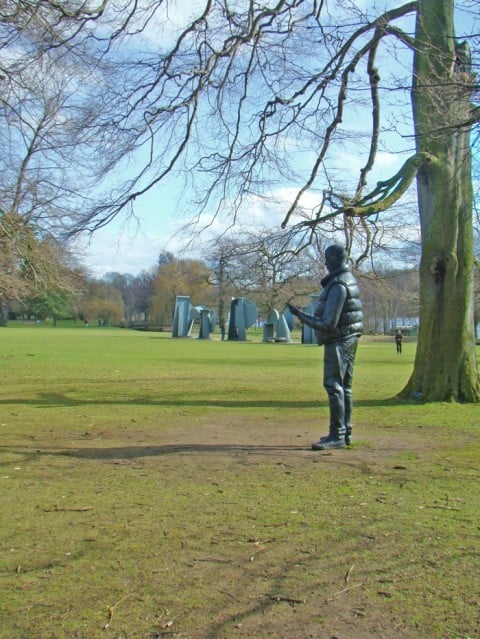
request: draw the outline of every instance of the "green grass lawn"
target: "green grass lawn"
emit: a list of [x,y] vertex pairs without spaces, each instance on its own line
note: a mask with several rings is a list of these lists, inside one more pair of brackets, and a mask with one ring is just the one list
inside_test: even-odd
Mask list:
[[407,381],[413,365],[415,343],[406,341],[401,357],[396,354],[393,339],[365,338],[360,343],[355,373],[355,442],[353,448],[313,454],[309,443],[326,432],[328,409],[322,385],[322,349],[298,344],[263,344],[258,331],[245,343],[170,338],[169,334],[103,328],[18,326],[0,329],[0,588],[0,639],[129,638],[179,637],[197,639],[258,637],[340,639],[472,639],[480,636],[478,598],[480,579],[479,405],[399,403],[394,397]]

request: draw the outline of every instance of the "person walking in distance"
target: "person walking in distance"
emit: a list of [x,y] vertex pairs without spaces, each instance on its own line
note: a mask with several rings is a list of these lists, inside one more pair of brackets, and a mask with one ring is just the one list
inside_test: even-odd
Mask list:
[[402,343],[403,337],[402,333],[400,329],[398,329],[395,334],[396,351],[398,355],[402,353]]
[[324,378],[323,383],[329,399],[330,423],[328,435],[311,445],[313,450],[326,450],[350,445],[352,441],[352,389],[353,371],[358,342],[363,330],[363,315],[358,284],[348,264],[348,254],[343,246],[335,244],[328,247],[325,252],[325,263],[329,274],[321,280],[322,289],[313,315],[304,312],[298,307],[288,303],[289,311],[306,324],[315,330],[319,346],[324,344]]

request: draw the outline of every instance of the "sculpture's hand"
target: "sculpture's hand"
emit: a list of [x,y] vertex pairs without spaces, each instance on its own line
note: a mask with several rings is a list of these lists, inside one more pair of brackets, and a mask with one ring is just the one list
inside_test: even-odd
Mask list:
[[299,317],[300,310],[299,307],[296,306],[289,303],[287,303],[288,310],[289,310],[292,315]]

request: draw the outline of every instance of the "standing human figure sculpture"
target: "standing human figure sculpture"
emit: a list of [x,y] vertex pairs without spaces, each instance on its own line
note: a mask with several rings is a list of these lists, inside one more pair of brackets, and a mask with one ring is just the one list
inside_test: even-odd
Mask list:
[[348,256],[344,246],[334,244],[328,247],[325,252],[325,263],[329,274],[321,280],[322,289],[313,315],[303,312],[299,307],[288,304],[289,311],[315,331],[319,346],[324,344],[324,387],[328,395],[330,415],[329,434],[311,445],[313,450],[324,450],[343,447],[352,443],[352,389],[353,371],[358,342],[363,330],[363,315],[358,284],[348,264]]

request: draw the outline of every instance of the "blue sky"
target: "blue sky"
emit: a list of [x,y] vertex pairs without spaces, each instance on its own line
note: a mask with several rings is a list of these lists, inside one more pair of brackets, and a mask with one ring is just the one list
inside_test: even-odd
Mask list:
[[100,276],[108,272],[115,272],[136,274],[155,265],[159,254],[165,249],[176,255],[182,251],[184,242],[178,237],[182,222],[177,217],[176,207],[177,195],[173,189],[167,190],[159,190],[145,195],[136,205],[136,219],[127,219],[123,216],[118,217],[106,226],[79,240],[77,246],[83,262],[94,276]]

